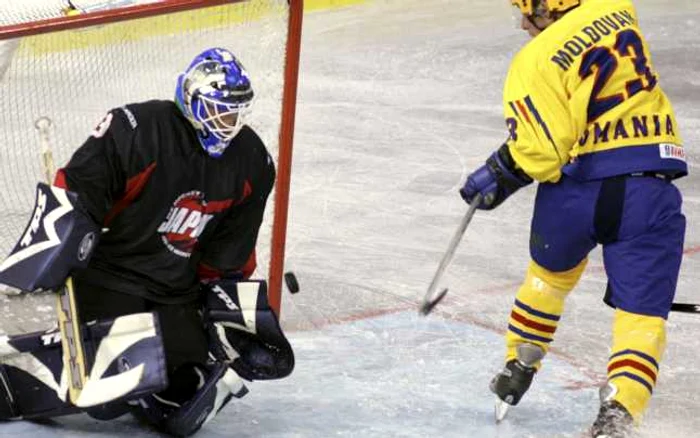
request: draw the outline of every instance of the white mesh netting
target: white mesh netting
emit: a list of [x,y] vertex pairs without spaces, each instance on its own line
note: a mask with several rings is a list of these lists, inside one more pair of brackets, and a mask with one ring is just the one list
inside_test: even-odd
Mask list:
[[[266,143],[272,155],[276,156],[280,125],[288,19],[288,2],[284,0],[253,0],[243,2],[47,34],[0,42],[0,127],[2,142],[0,149],[0,201],[3,211],[0,227],[0,257],[4,257],[18,240],[28,220],[34,200],[36,182],[45,179],[40,159],[39,131],[34,127],[37,120],[44,117],[50,119],[49,139],[54,160],[58,167],[66,163],[75,149],[80,146],[108,110],[129,103],[155,99],[171,99],[174,93],[177,76],[200,51],[212,47],[224,47],[233,51],[249,71],[257,95],[251,123]],[[0,7],[0,26],[62,16],[65,0],[27,0]],[[258,250],[259,272],[267,272],[273,205],[269,202]],[[86,12],[154,1],[96,1],[73,1]]]

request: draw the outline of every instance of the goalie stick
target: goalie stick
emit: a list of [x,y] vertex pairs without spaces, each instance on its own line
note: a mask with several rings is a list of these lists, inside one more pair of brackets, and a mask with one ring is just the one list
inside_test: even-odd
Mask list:
[[[84,348],[80,321],[75,300],[72,277],[68,277],[62,287],[57,293],[57,301],[56,306],[58,325],[60,330],[63,353],[63,365],[68,377],[68,395],[71,402],[77,405],[81,393],[87,381],[87,367],[85,359]],[[35,123],[35,127],[39,132],[41,146],[40,150],[42,170],[47,184],[52,185],[55,170],[55,166],[50,145],[49,131],[52,123],[48,117],[41,117]]]
[[428,315],[446,295],[448,291],[447,287],[434,297],[437,286],[452,258],[476,210],[482,199],[481,195],[477,194],[470,204],[457,229],[449,244],[448,248],[441,261],[424,297],[419,309],[419,313],[424,316]]

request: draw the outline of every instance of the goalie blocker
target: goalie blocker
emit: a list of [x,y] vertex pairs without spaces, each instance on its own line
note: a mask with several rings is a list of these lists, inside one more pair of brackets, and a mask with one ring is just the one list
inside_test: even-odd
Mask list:
[[14,287],[22,291],[31,292],[37,290],[53,290],[60,287],[73,270],[86,267],[99,238],[100,228],[84,211],[76,194],[44,183],[38,183],[35,205],[31,219],[21,238],[5,261],[0,266],[0,283]]

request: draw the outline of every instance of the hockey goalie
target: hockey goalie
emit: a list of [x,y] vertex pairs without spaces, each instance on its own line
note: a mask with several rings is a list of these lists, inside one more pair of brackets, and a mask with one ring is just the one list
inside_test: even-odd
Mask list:
[[[258,134],[247,124],[255,94],[249,76],[234,54],[223,48],[211,48],[197,55],[175,82],[175,101],[153,100],[112,109],[56,175],[53,185],[39,183],[32,218],[13,251],[0,266],[0,282],[25,291],[68,290],[78,313],[71,315],[78,334],[72,341],[56,330],[5,337],[0,340],[0,419],[32,419],[84,412],[98,419],[107,420],[129,413],[166,433],[182,437],[195,433],[233,398],[245,396],[247,381],[286,378],[294,368],[294,354],[267,299],[266,281],[248,280],[255,268],[255,248],[264,210],[276,176],[273,161]],[[81,360],[87,377],[79,386],[70,379]],[[81,346],[83,357],[74,354]]]

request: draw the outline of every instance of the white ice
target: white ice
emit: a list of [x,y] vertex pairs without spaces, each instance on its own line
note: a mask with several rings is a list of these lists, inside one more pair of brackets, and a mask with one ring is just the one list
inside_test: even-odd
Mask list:
[[[456,192],[468,172],[480,164],[506,138],[501,115],[501,89],[510,58],[527,39],[513,26],[507,2],[487,0],[378,0],[357,6],[305,15],[305,23],[286,268],[296,272],[302,291],[283,298],[283,322],[298,357],[295,373],[285,381],[251,384],[251,395],[233,403],[197,436],[207,437],[541,437],[579,437],[594,418],[597,407],[597,387],[605,380],[612,312],[601,301],[606,285],[599,252],[594,252],[587,273],[570,298],[551,353],[528,395],[500,426],[493,423],[493,400],[487,389],[491,376],[502,366],[503,334],[514,294],[527,266],[529,225],[534,189],[526,188],[493,212],[478,212],[443,282],[451,291],[433,315],[419,319],[415,309],[466,207]],[[673,100],[691,163],[691,176],[680,181],[688,224],[685,257],[676,299],[681,302],[699,302],[700,198],[696,168],[700,138],[700,4],[693,0],[638,0],[640,19],[664,88]],[[668,347],[641,437],[700,437],[699,315],[672,314],[669,320]],[[148,437],[157,435],[140,429],[128,417],[104,424],[79,415],[48,425],[17,423],[0,425],[0,436],[92,437],[117,436]],[[48,322],[51,311],[31,316]]]

